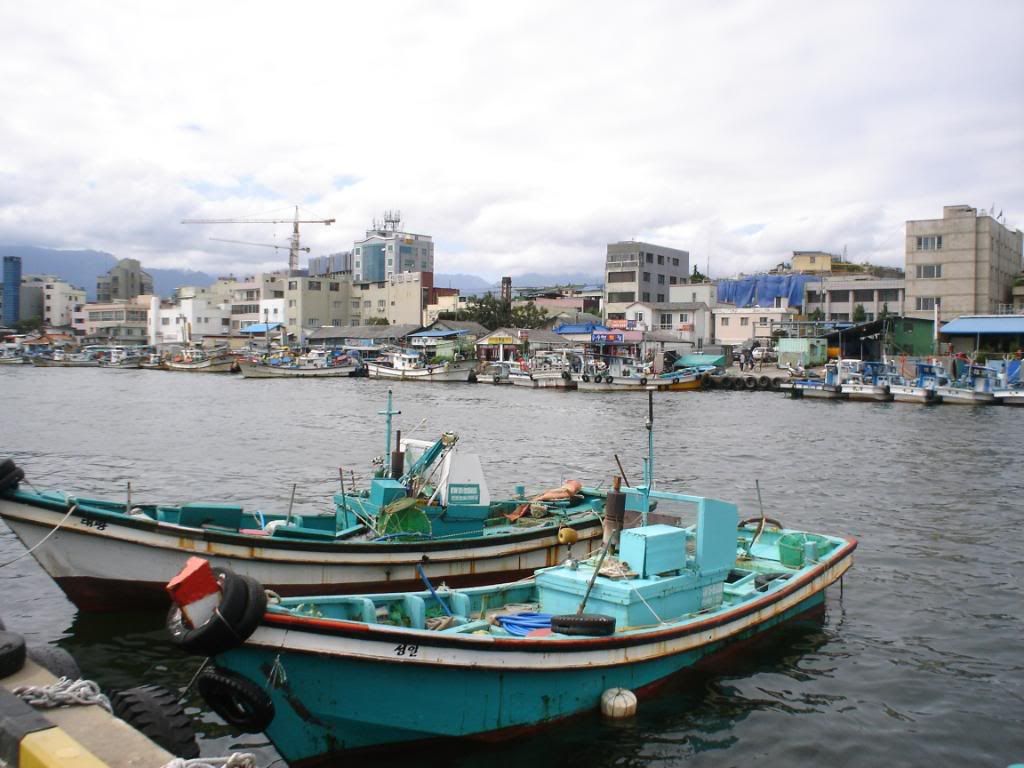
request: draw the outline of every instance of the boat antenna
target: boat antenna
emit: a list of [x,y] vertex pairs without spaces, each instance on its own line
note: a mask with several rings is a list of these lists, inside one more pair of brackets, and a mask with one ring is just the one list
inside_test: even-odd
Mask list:
[[388,390],[386,410],[378,412],[378,415],[386,415],[386,432],[384,457],[389,456],[391,448],[392,416],[396,415],[400,415],[402,411],[393,409],[393,394],[390,388]]
[[654,479],[654,416],[653,397],[654,387],[648,387],[648,417],[645,426],[648,432],[648,455],[644,463],[645,474],[644,491],[644,503],[642,513],[642,525],[646,526],[648,522],[649,501]]

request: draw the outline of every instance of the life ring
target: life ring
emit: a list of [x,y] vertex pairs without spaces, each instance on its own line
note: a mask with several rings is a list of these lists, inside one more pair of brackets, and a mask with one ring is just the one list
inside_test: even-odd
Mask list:
[[220,582],[221,594],[220,604],[211,618],[198,627],[189,628],[185,623],[180,607],[172,603],[166,619],[166,625],[173,642],[189,653],[205,656],[215,656],[240,644],[253,632],[266,606],[266,598],[261,586],[253,579],[235,574],[229,570],[214,568],[214,573]]
[[581,380],[584,382],[589,382],[590,379],[588,374],[584,373],[581,376]]
[[109,698],[114,715],[127,723],[172,754],[190,760],[198,757],[200,753],[191,719],[184,711],[176,693],[157,685],[145,685],[114,692]]
[[641,377],[640,382],[641,386],[646,386],[648,382],[647,378],[645,377]]
[[616,622],[615,617],[601,614],[569,614],[552,616],[551,623],[552,632],[567,635],[607,636],[614,634]]
[[207,668],[200,676],[197,683],[199,692],[210,708],[228,724],[243,732],[250,733],[259,733],[265,730],[273,720],[275,712],[273,702],[262,688],[247,678],[232,672],[215,668]]

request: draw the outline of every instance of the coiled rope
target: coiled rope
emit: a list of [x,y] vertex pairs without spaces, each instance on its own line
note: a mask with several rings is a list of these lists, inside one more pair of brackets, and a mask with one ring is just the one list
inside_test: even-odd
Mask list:
[[75,705],[98,705],[112,714],[112,708],[108,697],[102,693],[97,683],[83,679],[72,680],[62,676],[56,683],[44,686],[17,686],[12,692],[30,705],[39,708],[52,708]]

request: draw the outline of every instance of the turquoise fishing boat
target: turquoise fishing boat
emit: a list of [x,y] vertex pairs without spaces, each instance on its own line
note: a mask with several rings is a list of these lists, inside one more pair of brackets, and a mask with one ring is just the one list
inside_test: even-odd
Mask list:
[[[715,499],[652,489],[652,456],[642,486],[610,490],[606,496],[604,536],[600,553],[538,570],[532,578],[493,586],[457,589],[423,578],[423,589],[404,592],[263,599],[256,589],[249,610],[237,599],[230,628],[218,641],[191,649],[213,661],[198,677],[199,690],[212,708],[237,730],[265,733],[292,768],[332,763],[347,751],[409,744],[439,738],[505,739],[599,707],[603,695],[617,688],[644,695],[668,677],[735,642],[748,639],[822,605],[827,588],[851,568],[855,539],[790,530],[763,517],[741,522],[736,505]],[[694,521],[686,527],[653,522],[652,513],[671,507],[689,510]],[[191,607],[182,604],[168,625],[177,640],[217,622],[187,630],[180,617]],[[621,521],[632,511],[642,525],[621,531]]]

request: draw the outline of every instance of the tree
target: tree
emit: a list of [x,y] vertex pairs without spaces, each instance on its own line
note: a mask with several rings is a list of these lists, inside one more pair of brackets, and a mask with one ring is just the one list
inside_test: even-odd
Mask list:
[[692,274],[690,278],[690,282],[695,283],[700,283],[705,282],[709,279],[699,271],[696,265],[694,265]]
[[808,314],[808,320],[818,322],[823,321],[825,318],[823,310],[821,308],[817,308]]
[[385,326],[389,325],[389,321],[385,318],[381,317],[371,317],[366,320],[365,325],[380,325]]
[[852,317],[852,321],[857,323],[866,322],[866,310],[862,304],[857,304],[853,310]]
[[501,327],[536,328],[542,325],[547,315],[547,311],[530,302],[515,306],[489,293],[477,300],[475,304],[459,312],[457,318],[451,313],[441,313],[437,319],[457,319],[476,321],[489,330]]
[[26,320],[20,320],[15,323],[15,330],[19,333],[23,334],[38,330],[42,330],[43,326],[43,321],[41,317],[34,317]]

